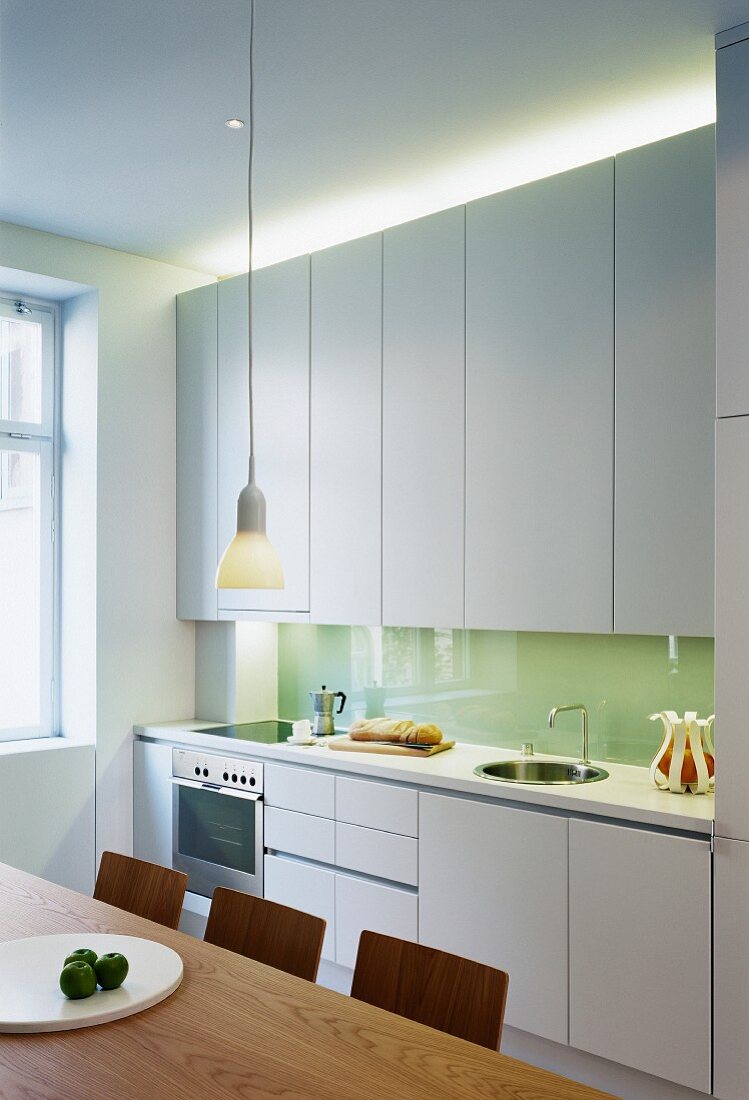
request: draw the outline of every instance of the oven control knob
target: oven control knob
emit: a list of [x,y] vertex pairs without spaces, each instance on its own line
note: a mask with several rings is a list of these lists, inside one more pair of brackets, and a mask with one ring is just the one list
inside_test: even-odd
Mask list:
[[242,784],[246,784],[247,780],[246,776],[244,774],[240,776],[240,781]]
[[209,774],[209,772],[208,768],[204,768],[203,771],[203,776],[206,778],[208,778]]
[[195,770],[195,774],[199,776],[200,774],[200,770],[199,766],[196,766],[194,770]]
[[226,770],[223,774],[223,779],[225,782],[228,781],[229,777],[228,771],[227,773]]
[[249,782],[252,787],[256,784],[256,780],[254,776],[250,776]]
[[237,776],[236,774],[232,774],[231,778],[233,783],[236,783],[237,781]]

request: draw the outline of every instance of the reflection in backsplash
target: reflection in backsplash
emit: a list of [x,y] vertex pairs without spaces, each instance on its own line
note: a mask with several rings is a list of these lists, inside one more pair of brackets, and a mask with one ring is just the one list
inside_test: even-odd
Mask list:
[[346,692],[349,701],[340,722],[347,725],[357,717],[385,715],[439,723],[447,737],[466,742],[518,749],[523,741],[532,741],[539,752],[575,756],[580,752],[579,714],[561,715],[553,732],[546,725],[547,714],[555,704],[584,702],[590,713],[590,745],[592,759],[647,765],[658,748],[660,727],[648,722],[648,714],[664,709],[697,710],[702,717],[713,713],[713,639],[691,638],[418,629],[399,627],[377,628],[280,624],[278,631],[279,717],[290,720],[311,715],[308,692],[322,686]]

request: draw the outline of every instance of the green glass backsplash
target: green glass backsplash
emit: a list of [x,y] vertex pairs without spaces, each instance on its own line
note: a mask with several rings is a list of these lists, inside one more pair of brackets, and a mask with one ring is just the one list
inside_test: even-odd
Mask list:
[[448,738],[514,749],[530,739],[538,751],[573,756],[580,754],[580,715],[561,715],[553,732],[546,725],[548,712],[555,704],[584,702],[590,713],[591,756],[595,759],[647,765],[659,745],[662,724],[649,722],[648,714],[665,709],[698,711],[701,717],[713,714],[713,639],[689,638],[325,626],[281,624],[278,629],[279,679],[279,717],[291,720],[312,715],[308,692],[325,684],[329,690],[344,690],[349,700],[337,723],[345,727],[357,717],[385,715],[438,723]]

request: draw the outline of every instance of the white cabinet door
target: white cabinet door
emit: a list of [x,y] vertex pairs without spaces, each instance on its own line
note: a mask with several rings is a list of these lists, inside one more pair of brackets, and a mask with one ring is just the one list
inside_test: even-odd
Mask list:
[[[418,882],[418,846],[417,839],[386,831],[335,822],[335,861],[337,865],[375,877],[416,886]],[[325,858],[319,855],[313,858]]]
[[417,938],[418,906],[416,893],[339,874],[335,883],[336,921],[336,961],[340,966],[354,968],[361,931],[367,930],[398,937],[416,942]]
[[749,803],[742,778],[749,770],[749,738],[747,734],[747,705],[749,701],[749,688],[747,682],[747,639],[749,635],[749,497],[749,416],[718,420],[716,455],[716,629],[715,652],[716,729],[716,771],[726,782],[716,782],[715,810],[717,835],[749,842]]
[[216,620],[218,608],[215,574],[218,560],[217,535],[217,284],[210,284],[177,296],[177,372],[176,401],[177,495],[176,514],[177,618],[191,620]]
[[335,820],[376,830],[382,830],[411,837],[418,837],[418,792],[414,789],[398,784],[368,781],[335,776]]
[[466,627],[510,630],[604,632],[612,630],[613,546],[613,161],[609,159],[468,204],[466,235]]
[[335,876],[334,872],[292,859],[267,854],[264,859],[264,897],[270,900],[322,918],[327,922],[322,952],[322,957],[335,961]]
[[461,628],[464,624],[464,227],[464,208],[459,207],[391,229],[384,233],[383,375],[383,622],[388,625]]
[[419,942],[494,966],[510,974],[506,1023],[563,1044],[568,1040],[568,883],[568,820],[551,815],[514,809],[447,796],[419,794]]
[[335,775],[312,769],[271,764],[266,764],[264,774],[264,800],[266,805],[331,819],[335,816]]
[[335,863],[336,838],[335,833],[335,822],[330,819],[296,812],[267,805],[264,811],[264,844],[267,849],[331,864]]
[[749,843],[719,839],[715,843],[714,920],[714,1095],[721,1100],[746,1100],[749,1077],[749,994],[749,953],[747,949],[747,930],[749,926]]
[[749,41],[745,40],[716,51],[716,62],[718,119],[716,129],[717,186],[717,409],[719,418],[749,414],[749,312],[745,306],[749,297],[749,223],[746,212],[749,201]]
[[381,621],[382,303],[382,234],[373,235],[313,254],[311,264],[311,426],[310,610],[313,623],[378,625]]
[[[309,257],[301,257],[260,270],[253,275],[253,306],[256,481],[267,499],[267,534],[279,554],[285,577],[284,590],[222,590],[219,594],[219,611],[309,612]],[[220,555],[236,531],[236,500],[248,477],[248,395],[247,276],[240,276],[218,284],[218,542]]]
[[709,126],[622,154],[616,158],[616,337],[615,571],[614,624],[617,632],[708,636],[714,633],[714,427],[715,359],[715,198],[714,128]]
[[133,744],[133,853],[138,858],[168,867],[172,866],[172,745],[145,742],[137,740]]
[[570,1044],[576,1048],[703,1092],[710,1092],[711,998],[711,858],[708,840],[679,837],[595,822],[574,820],[570,822]]

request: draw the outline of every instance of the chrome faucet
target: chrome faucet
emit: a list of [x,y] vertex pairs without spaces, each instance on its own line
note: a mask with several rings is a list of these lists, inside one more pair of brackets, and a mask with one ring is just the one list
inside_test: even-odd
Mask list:
[[590,764],[589,752],[588,713],[586,707],[582,704],[569,704],[567,705],[560,705],[553,708],[548,715],[548,722],[549,728],[553,729],[557,714],[563,712],[580,710],[582,717],[582,752],[581,763],[586,764]]

